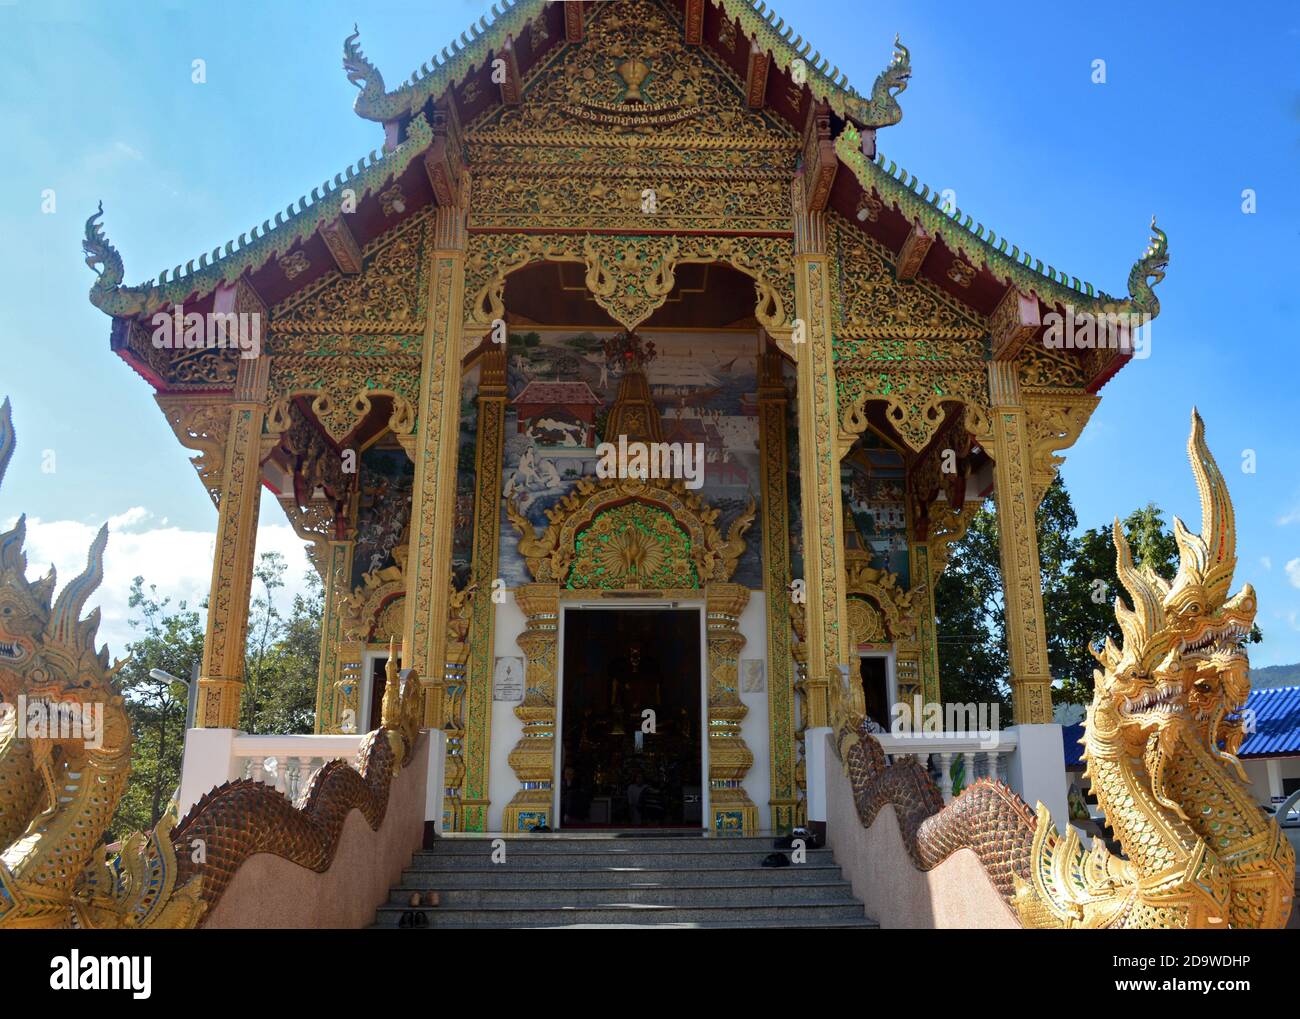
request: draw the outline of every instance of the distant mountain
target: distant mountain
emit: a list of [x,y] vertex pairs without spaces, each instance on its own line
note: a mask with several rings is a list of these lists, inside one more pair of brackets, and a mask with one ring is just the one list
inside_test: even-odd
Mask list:
[[1249,669],[1249,676],[1252,689],[1267,689],[1286,686],[1300,685],[1300,663],[1288,665],[1279,665]]

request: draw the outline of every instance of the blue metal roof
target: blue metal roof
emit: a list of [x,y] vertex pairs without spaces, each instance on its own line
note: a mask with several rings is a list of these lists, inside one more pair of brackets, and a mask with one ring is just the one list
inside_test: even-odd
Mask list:
[[1082,722],[1062,727],[1063,746],[1066,769],[1082,767],[1083,746],[1081,742],[1084,736],[1084,726]]
[[1251,690],[1245,709],[1254,713],[1254,731],[1247,735],[1239,751],[1240,757],[1300,753],[1300,686],[1288,686],[1269,689]]
[[[1300,754],[1300,685],[1251,690],[1245,709],[1254,713],[1253,731],[1246,737],[1239,752],[1240,757],[1288,754]],[[1065,767],[1081,767],[1083,748],[1080,742],[1084,732],[1083,723],[1062,726]]]

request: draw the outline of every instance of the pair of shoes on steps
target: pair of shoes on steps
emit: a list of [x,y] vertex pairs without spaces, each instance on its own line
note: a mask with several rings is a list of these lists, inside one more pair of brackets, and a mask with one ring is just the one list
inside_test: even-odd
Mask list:
[[775,849],[783,849],[787,850],[795,848],[795,841],[801,841],[804,849],[822,849],[823,842],[820,836],[803,827],[794,829],[791,835],[783,836],[775,839],[773,845]]

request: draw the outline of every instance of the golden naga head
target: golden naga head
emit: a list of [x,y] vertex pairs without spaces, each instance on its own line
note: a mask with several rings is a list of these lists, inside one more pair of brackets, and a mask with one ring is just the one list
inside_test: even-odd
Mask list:
[[[32,584],[26,580],[25,520],[21,517],[13,529],[0,535],[0,699],[20,713],[26,735],[39,757],[56,745],[80,749],[94,747],[106,721],[115,725],[122,698],[110,682],[117,668],[109,669],[107,647],[96,651],[94,644],[99,618],[97,609],[83,619],[80,611],[103,578],[103,554],[109,534],[103,526],[90,548],[86,570],[70,581],[51,605],[56,579],[54,570]],[[7,399],[0,409],[0,481],[15,445],[10,408]]]
[[1187,690],[1178,677],[1169,675],[1164,668],[1174,638],[1167,626],[1163,600],[1170,586],[1148,566],[1137,568],[1120,521],[1116,517],[1113,528],[1118,578],[1132,601],[1132,609],[1118,596],[1115,601],[1114,613],[1122,634],[1120,647],[1109,636],[1102,650],[1093,654],[1103,664],[1104,672],[1095,673],[1096,687],[1093,707],[1106,707],[1123,733],[1131,739],[1142,739],[1166,727],[1183,714],[1187,705]]
[[1129,740],[1150,740],[1146,752],[1155,777],[1173,741],[1188,734],[1188,725],[1218,754],[1236,764],[1233,754],[1242,737],[1240,712],[1249,691],[1247,658],[1242,645],[1252,626],[1256,608],[1255,591],[1247,584],[1237,596],[1228,596],[1236,561],[1234,516],[1224,480],[1205,442],[1203,421],[1194,409],[1188,451],[1202,506],[1202,535],[1192,534],[1176,516],[1173,525],[1180,555],[1179,569],[1171,584],[1146,567],[1136,569],[1118,518],[1114,526],[1118,576],[1133,602],[1132,610],[1117,598],[1114,612],[1124,637],[1120,648],[1109,639],[1097,657],[1106,671],[1098,674],[1094,708],[1102,698],[1113,711],[1114,723]]
[[1249,694],[1248,659],[1243,645],[1252,628],[1257,608],[1256,593],[1248,583],[1236,595],[1229,595],[1236,563],[1234,513],[1224,479],[1205,443],[1203,421],[1194,409],[1188,452],[1201,503],[1202,527],[1199,535],[1190,532],[1181,519],[1174,517],[1174,529],[1180,557],[1179,570],[1162,603],[1174,641],[1169,668],[1177,670],[1189,685],[1196,724],[1217,754],[1220,742],[1225,743],[1225,757],[1236,764],[1234,753],[1243,738],[1241,711]]

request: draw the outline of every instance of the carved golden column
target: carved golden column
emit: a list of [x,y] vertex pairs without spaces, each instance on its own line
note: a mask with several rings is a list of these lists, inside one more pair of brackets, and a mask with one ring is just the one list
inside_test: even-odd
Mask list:
[[739,618],[749,599],[749,590],[741,585],[715,582],[706,588],[706,600],[709,670],[709,747],[710,827],[714,832],[753,834],[758,830],[757,809],[741,785],[753,761],[753,755],[741,736],[741,722],[748,712],[738,693],[737,658],[746,641],[738,629]]
[[988,373],[992,423],[996,502],[1014,718],[1017,723],[1039,723],[1052,721],[1051,682],[1048,661],[1035,514],[1037,504],[1031,478],[1031,452],[1026,409],[1022,401],[1014,362],[989,361]]
[[219,515],[195,723],[197,727],[234,728],[238,726],[245,662],[245,649],[261,491],[261,442],[270,358],[240,359],[234,395],[231,401],[219,501]]
[[504,348],[500,345],[484,354],[480,361],[471,583],[477,589],[472,602],[466,682],[460,702],[461,725],[464,730],[463,755],[459,765],[463,770],[464,795],[471,806],[469,830],[482,830],[486,822],[494,650],[495,608],[492,585],[498,574],[501,486],[506,396],[506,361]]
[[935,588],[936,577],[931,565],[931,547],[928,541],[909,541],[909,586],[919,593],[915,639],[920,677],[920,693],[925,703],[942,703],[937,646]]
[[518,743],[508,756],[508,762],[523,785],[505,808],[502,827],[507,832],[527,831],[542,824],[554,828],[552,814],[556,713],[555,701],[559,600],[559,586],[554,584],[531,583],[515,590],[515,601],[526,616],[527,629],[515,639],[526,655],[524,700],[513,710],[523,724],[523,733]]
[[[444,783],[444,831],[466,830],[465,789],[466,773],[466,698],[468,684],[468,662],[470,655],[471,615],[480,600],[490,600],[490,592],[471,591],[467,593],[458,592],[451,595],[448,623],[442,713],[442,728],[447,741]],[[487,803],[487,798],[476,796],[470,803],[478,827],[470,830],[483,830]],[[478,770],[485,775],[488,744],[484,740],[478,750],[482,761]],[[487,701],[490,709],[490,685]]]
[[[343,639],[342,625],[343,603],[350,593],[354,543],[352,539],[328,541],[325,556],[325,582],[321,632],[316,708],[315,732],[319,733],[340,732],[346,728],[347,719],[343,717],[349,692],[337,683],[340,658],[340,646]],[[354,718],[352,722],[354,727],[358,720]]]
[[797,727],[795,733],[795,750],[797,757],[795,772],[796,795],[795,826],[807,825],[807,789],[805,733],[809,723],[807,680],[807,650],[804,605],[795,603],[791,608],[790,618],[793,637],[792,644],[792,653],[794,661],[794,687],[796,695],[796,707]]
[[787,491],[787,395],[782,376],[782,359],[779,353],[767,349],[760,354],[761,369],[758,396],[760,423],[760,452],[762,476],[763,556],[767,594],[767,652],[770,741],[770,812],[774,831],[789,831],[796,822],[797,804],[794,691],[792,644],[788,502]]
[[833,724],[831,701],[838,700],[839,681],[830,682],[839,665],[849,660],[843,554],[844,549],[836,384],[833,360],[830,287],[831,267],[826,252],[825,213],[806,211],[802,175],[796,175],[792,191],[795,231],[796,341],[802,326],[804,341],[794,343],[798,364],[798,420],[806,602],[807,685],[810,728]]
[[464,208],[437,208],[434,219],[435,238],[421,370],[421,385],[414,453],[415,468],[407,595],[405,609],[403,666],[416,669],[425,690],[425,726],[442,727],[443,695],[455,504],[455,486],[458,455],[466,233]]

